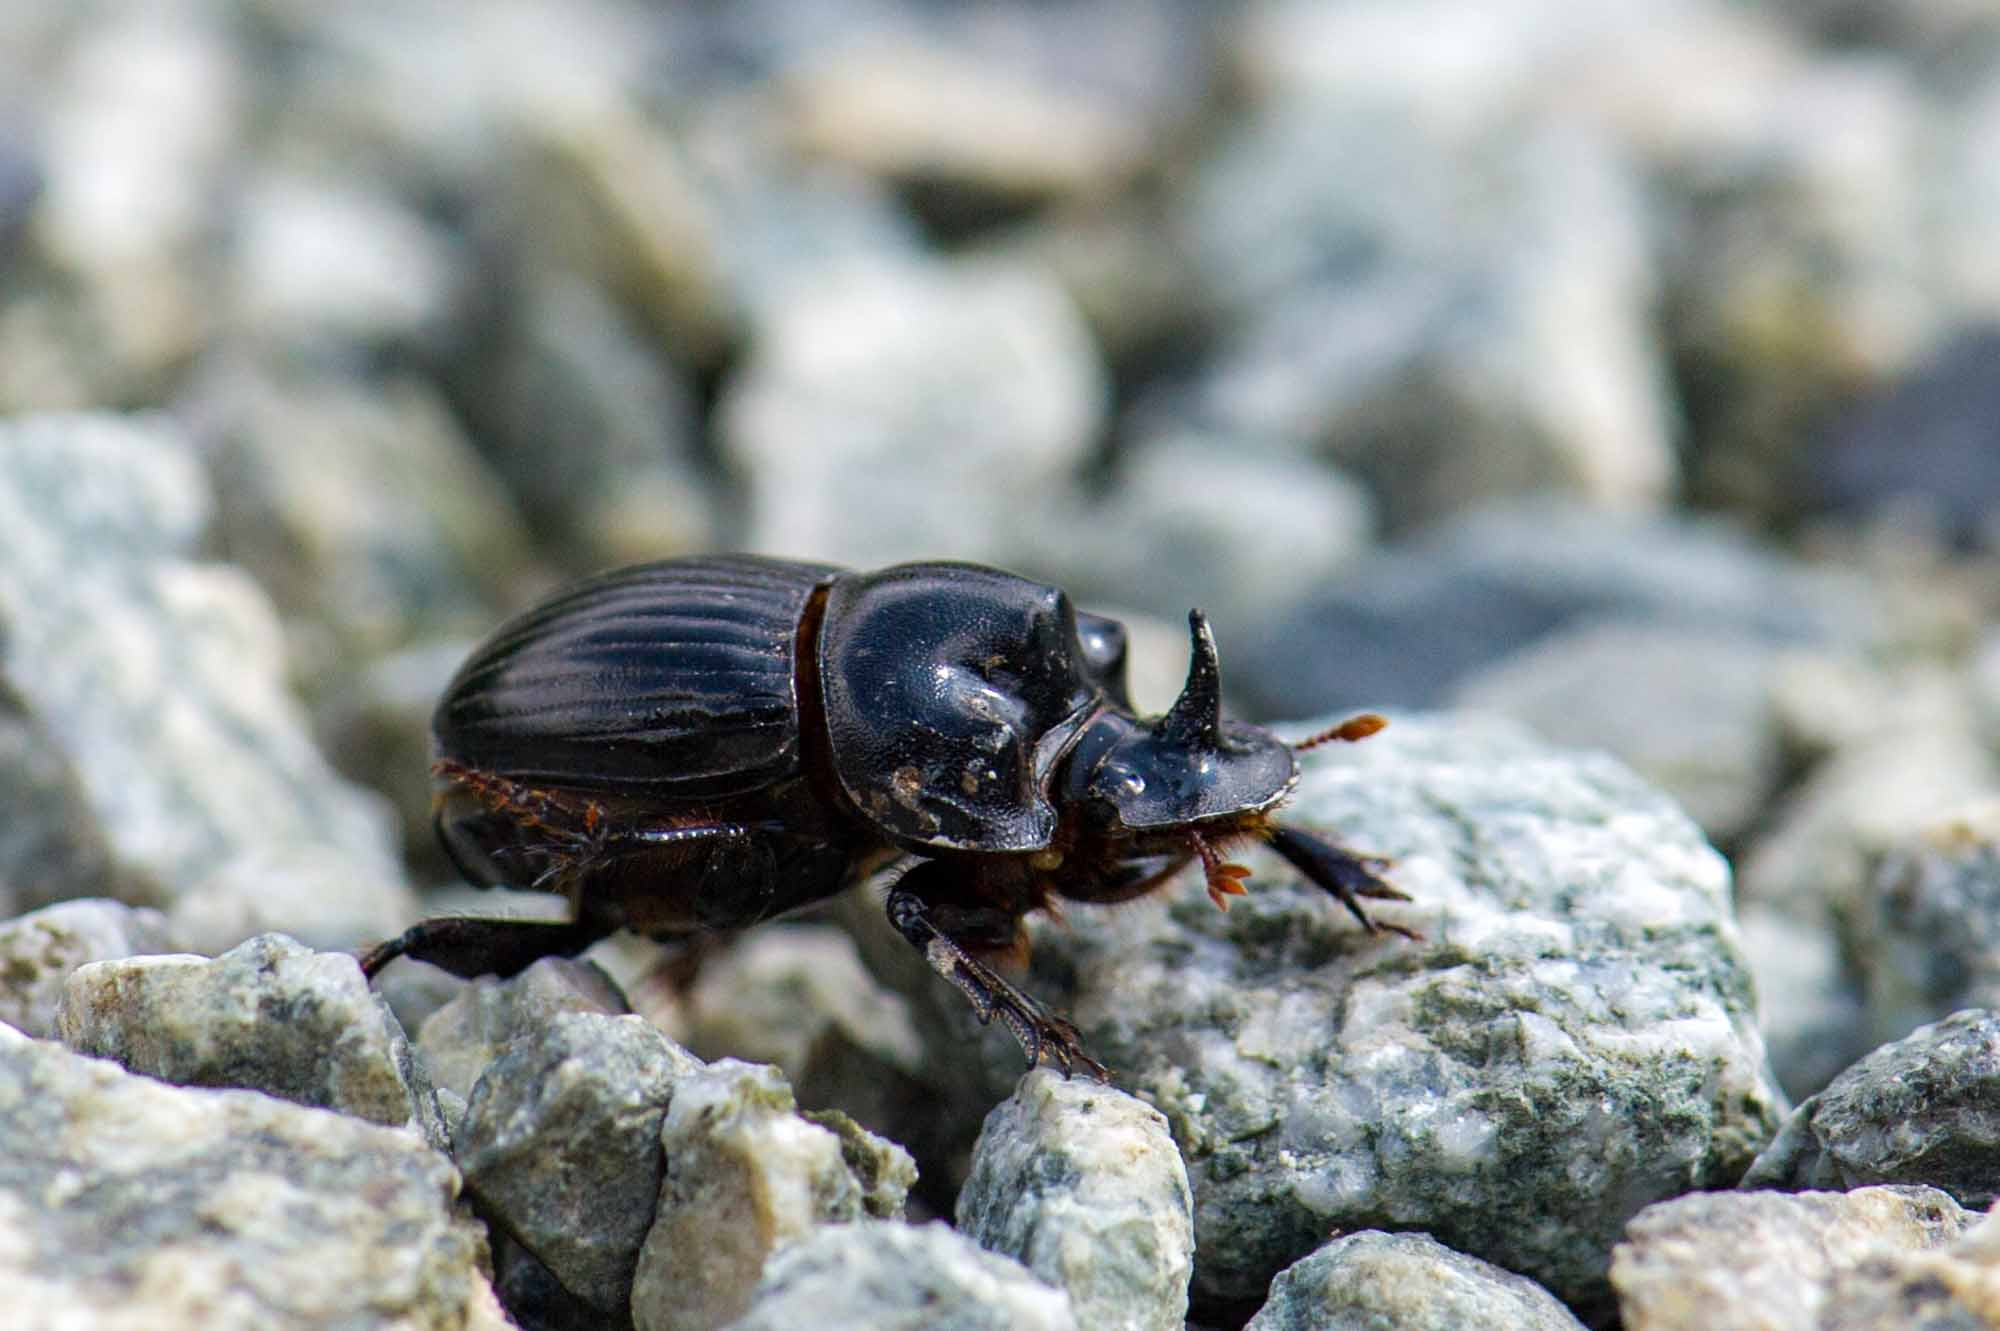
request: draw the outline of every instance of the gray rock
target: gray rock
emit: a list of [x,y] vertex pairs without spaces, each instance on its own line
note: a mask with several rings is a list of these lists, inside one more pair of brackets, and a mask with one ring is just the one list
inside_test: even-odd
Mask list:
[[1763,830],[1747,844],[1738,858],[1742,899],[1786,912],[1805,922],[1844,921],[1853,926],[1880,918],[1871,898],[1871,867],[1938,817],[1939,811],[2000,795],[2000,761],[1975,737],[1956,728],[1914,729],[1851,744],[1816,766],[1782,801]]
[[463,250],[410,201],[391,194],[383,183],[338,170],[323,176],[280,170],[257,173],[235,192],[226,274],[222,281],[228,334],[251,344],[358,346],[380,352],[431,348],[441,337],[468,275]]
[[204,367],[177,406],[201,446],[218,492],[218,533],[234,557],[254,572],[286,615],[300,674],[315,680],[338,679],[365,660],[422,636],[484,633],[512,592],[535,576],[529,541],[517,513],[434,387],[414,376],[393,374],[372,378],[272,356],[220,357]]
[[938,1221],[918,1227],[890,1221],[863,1222],[825,1227],[778,1252],[769,1262],[745,1313],[728,1324],[730,1331],[791,1331],[807,1325],[823,1331],[1075,1331],[1081,1325],[1063,1292],[1043,1284],[1014,1261],[988,1252]]
[[1223,140],[1219,151],[1190,175],[1183,223],[1229,326],[1194,389],[1202,422],[1239,432],[1305,441],[1351,469],[1379,496],[1388,525],[1402,530],[1488,497],[1557,490],[1627,513],[1660,505],[1675,483],[1674,416],[1666,394],[1665,358],[1651,327],[1655,284],[1636,179],[1608,138],[1583,122],[1537,124],[1508,119],[1506,133],[1454,133],[1430,119],[1400,117],[1380,106],[1309,97],[1275,102]]
[[61,903],[0,923],[0,1020],[31,1036],[45,1039],[55,1037],[57,1008],[68,974],[88,963],[172,950],[164,916],[151,909],[134,909],[117,902],[92,899]]
[[62,1042],[77,1052],[115,1060],[129,1070],[181,1085],[254,1089],[297,1103],[342,1112],[374,1123],[411,1129],[440,1147],[448,1140],[428,1080],[413,1061],[403,1032],[349,955],[318,953],[280,935],[261,935],[212,960],[190,956],[160,956],[93,962],[68,977],[56,1016]]
[[1728,842],[1750,827],[1777,786],[1782,763],[1769,694],[1781,649],[1750,634],[1697,627],[1611,621],[1587,621],[1567,627],[1461,681],[1452,698],[1455,706],[1512,717],[1559,745],[1605,749],[1676,798],[1712,840]]
[[456,1136],[456,1159],[480,1211],[531,1251],[571,1293],[605,1315],[620,1315],[632,1294],[635,1265],[654,1216],[664,1169],[659,1132],[670,1102],[701,1066],[638,1016],[570,1010],[557,1003],[538,1034],[496,1057],[474,1088]]
[[1784,559],[1719,523],[1637,519],[1593,512],[1570,503],[1512,502],[1484,506],[1345,569],[1268,633],[1231,658],[1226,681],[1263,714],[1288,717],[1353,706],[1439,706],[1462,677],[1573,623],[1608,619],[1676,625],[1783,645],[1858,646],[1882,634],[1886,620],[1873,591],[1855,575],[1815,569]]
[[1665,263],[1674,299],[1669,331],[1691,392],[1685,407],[1702,426],[1690,468],[1697,490],[1741,511],[1794,512],[1820,460],[1806,449],[1829,404],[1907,369],[1950,324],[1949,300],[1924,289],[1945,277],[1945,251],[1931,222],[1923,180],[1932,131],[1917,78],[1891,58],[1855,53],[1844,59],[1788,61],[1739,112],[1729,130],[1668,170],[1674,213]]
[[[503,980],[487,975],[469,983],[422,1022],[415,1042],[436,1085],[469,1099],[486,1068],[520,1042],[544,1040],[559,1015],[572,1012],[621,1017],[631,1011],[622,993],[603,971],[587,961],[551,957],[540,959],[515,976]],[[587,1026],[578,1029],[624,1030]]]
[[479,1272],[484,1235],[455,1208],[459,1181],[448,1160],[405,1133],[250,1092],[174,1088],[0,1028],[0,1269],[0,1323],[19,1328],[143,1327],[158,1331],[261,1331],[276,1326],[344,1331],[454,1331],[505,1326]]
[[499,311],[476,331],[456,376],[458,393],[493,464],[506,480],[528,525],[559,552],[566,566],[581,572],[711,548],[717,543],[712,497],[694,459],[701,428],[693,388],[594,282],[572,274],[529,272],[518,291],[503,292]]
[[1428,942],[1362,934],[1326,896],[1259,855],[1251,893],[1222,915],[1190,884],[1163,911],[1079,912],[1036,936],[1041,991],[1069,1003],[1090,1048],[1166,1114],[1188,1165],[1196,1206],[1195,1300],[1255,1300],[1278,1270],[1313,1249],[1329,1230],[1387,1225],[1426,1229],[1450,1246],[1537,1279],[1588,1318],[1605,1307],[1608,1251],[1624,1221],[1649,1201],[1733,1182],[1776,1128],[1781,1097],[1767,1078],[1749,979],[1730,914],[1728,868],[1677,808],[1609,758],[1553,752],[1504,725],[1406,716],[1367,742],[1309,756],[1288,819],[1396,858],[1391,876],[1414,902],[1379,906],[1382,915],[1423,931]]
[[703,965],[686,998],[690,1048],[705,1058],[734,1057],[773,1064],[793,1083],[828,1072],[814,1065],[833,1057],[862,1061],[882,1073],[911,1075],[921,1067],[924,1051],[905,999],[881,986],[868,972],[851,937],[835,927],[819,925],[786,925],[755,931]]
[[92,833],[63,836],[72,845],[96,841],[108,850],[110,866],[85,866],[84,891],[110,891],[131,904],[164,907],[183,946],[220,950],[263,928],[285,928],[312,942],[339,946],[392,933],[415,909],[397,862],[389,821],[379,799],[339,780],[310,742],[303,715],[286,690],[287,663],[277,624],[263,595],[237,569],[190,562],[211,503],[190,449],[162,421],[105,416],[33,417],[0,427],[7,466],[0,470],[0,676],[68,769],[77,795],[69,809],[88,813]]
[[1344,1328],[1394,1328],[1398,1331],[1453,1331],[1474,1326],[1499,1331],[1582,1331],[1582,1324],[1545,1289],[1525,1278],[1448,1248],[1425,1234],[1370,1231],[1341,1236],[1279,1273],[1264,1306],[1244,1331],[1340,1331]]
[[2000,1045],[2000,1015],[1984,1009],[1964,1011],[1879,1048],[1833,1079],[1826,1089],[1800,1104],[1742,1179],[1744,1188],[1848,1190],[1875,1184],[1921,1184],[1940,1189],[1968,1208],[1985,1209],[2000,1195]]
[[[884,1210],[883,1170],[864,1182],[844,1159],[853,1148],[838,1134],[798,1116],[789,1087],[773,1068],[724,1060],[678,1082],[658,1141],[665,1151],[665,1177],[658,1193],[658,1211],[640,1254],[632,1291],[632,1316],[638,1331],[705,1331],[731,1321],[750,1307],[752,1290],[772,1253],[825,1225],[856,1221]],[[915,1168],[897,1148],[883,1145],[890,1158],[902,1157],[896,1172],[902,1193],[915,1178]]]
[[1370,546],[1374,526],[1371,500],[1356,484],[1331,468],[1238,438],[1190,432],[1134,442],[1123,450],[1102,501],[1076,507],[1050,503],[1036,510],[1047,536],[1032,566],[1088,602],[1107,598],[1181,623],[1189,606],[1204,607],[1245,632],[1305,597]]
[[1690,1196],[1650,1206],[1634,1219],[1613,1258],[1612,1277],[1626,1331],[1818,1331],[1838,1315],[1841,1276],[1876,1258],[1940,1248],[1958,1237],[1977,1220],[1936,1189],[1887,1185],[1845,1193],[1720,1192]]
[[103,828],[98,824],[79,776],[59,740],[23,701],[0,682],[0,803],[11,812],[0,830],[0,904],[11,914],[38,904],[75,897],[108,896],[114,892],[114,859]]
[[1894,842],[1874,863],[1859,907],[1840,916],[1843,949],[1856,972],[1867,1006],[1866,1033],[1878,1040],[1896,1039],[1919,1025],[1966,1007],[2000,1007],[2000,797],[1990,797],[1933,814],[1923,825]]
[[990,1112],[973,1153],[972,1170],[956,1201],[958,1229],[988,1250],[1018,1259],[1037,1276],[1067,1291],[1080,1323],[1107,1331],[1182,1331],[1193,1256],[1192,1202],[1185,1169],[1160,1112],[1112,1088],[1041,1069],[1023,1078],[1014,1095]]
[[1758,1000],[1759,1022],[1777,1081],[1794,1104],[1818,1091],[1868,1049],[1865,1003],[1836,936],[1824,921],[1808,922],[1752,902],[1739,905],[1738,921]]
[[988,263],[906,263],[834,270],[792,293],[761,327],[748,356],[725,387],[717,421],[726,459],[744,476],[748,490],[747,542],[756,549],[869,567],[915,558],[955,555],[1005,563],[1033,539],[1018,515],[1070,486],[1104,422],[1106,374],[1082,321],[1061,290],[1040,273]]

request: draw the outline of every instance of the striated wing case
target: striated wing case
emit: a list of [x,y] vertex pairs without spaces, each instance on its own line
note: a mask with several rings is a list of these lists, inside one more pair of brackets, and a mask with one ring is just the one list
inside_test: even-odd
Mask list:
[[839,571],[831,566],[734,556],[670,560],[616,571],[578,584],[567,593],[505,624],[474,652],[448,688],[432,719],[439,754],[523,782],[674,799],[715,799],[766,787],[799,771],[799,722],[794,683],[796,633],[813,589]]

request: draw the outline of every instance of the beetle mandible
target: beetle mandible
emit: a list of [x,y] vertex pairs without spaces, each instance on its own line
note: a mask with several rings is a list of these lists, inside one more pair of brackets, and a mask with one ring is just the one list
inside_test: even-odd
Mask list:
[[469,882],[561,891],[572,904],[568,922],[446,916],[425,921],[363,955],[368,976],[404,954],[464,976],[513,974],[543,955],[573,955],[622,926],[664,940],[745,927],[826,898],[895,861],[907,865],[887,891],[888,920],[989,1021],[998,1014],[1029,1057],[1106,1076],[1071,1024],[1005,979],[990,963],[1025,954],[1024,915],[1066,901],[1108,904],[1144,896],[1196,861],[1218,907],[1241,892],[1249,870],[1224,858],[1228,847],[1259,838],[1344,905],[1369,932],[1416,933],[1370,916],[1360,898],[1409,900],[1378,876],[1385,863],[1273,818],[1296,782],[1295,750],[1372,735],[1385,722],[1366,714],[1292,745],[1259,726],[1222,720],[1216,645],[1202,613],[1190,612],[1191,660],[1184,691],[1164,716],[1140,718],[1126,692],[1126,632],[1116,621],[1076,610],[1062,590],[979,564],[925,561],[868,572],[749,556],[709,556],[650,563],[588,578],[503,625],[460,667],[433,715],[436,832]]

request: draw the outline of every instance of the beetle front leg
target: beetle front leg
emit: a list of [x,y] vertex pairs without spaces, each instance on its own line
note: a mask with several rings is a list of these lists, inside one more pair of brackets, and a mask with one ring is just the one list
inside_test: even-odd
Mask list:
[[[1100,1081],[1110,1081],[1109,1069],[1084,1051],[1075,1025],[1005,979],[971,953],[961,941],[971,930],[961,926],[956,937],[937,921],[948,909],[936,905],[930,896],[949,887],[947,867],[931,860],[906,873],[890,890],[885,905],[890,923],[923,954],[929,966],[966,995],[982,1025],[998,1015],[1020,1044],[1032,1069],[1046,1057],[1069,1076],[1079,1065]],[[1009,916],[1006,920],[1010,942],[1015,922]],[[1001,913],[982,909],[979,913],[994,915],[996,924]],[[966,942],[978,947],[979,941],[967,937]]]
[[1412,899],[1376,875],[1387,866],[1387,861],[1345,850],[1322,836],[1281,825],[1271,832],[1270,845],[1310,880],[1339,900],[1370,933],[1389,931],[1420,942],[1422,935],[1407,927],[1372,918],[1361,905],[1359,898],[1405,901]]

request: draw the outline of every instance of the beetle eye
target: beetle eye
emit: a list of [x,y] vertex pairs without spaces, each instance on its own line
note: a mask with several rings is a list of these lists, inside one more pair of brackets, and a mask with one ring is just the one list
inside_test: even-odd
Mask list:
[[1143,776],[1134,772],[1125,774],[1120,781],[1121,792],[1128,796],[1135,797],[1143,794],[1146,789],[1146,782]]

